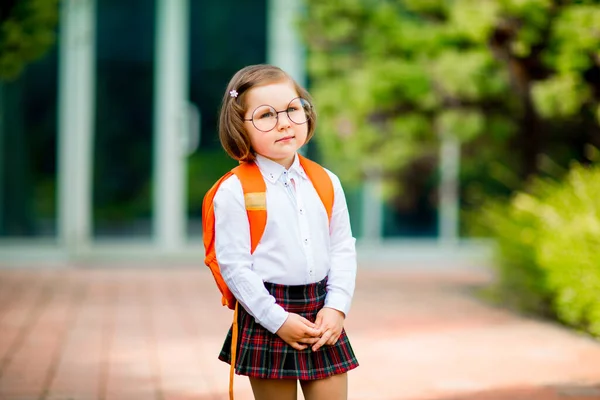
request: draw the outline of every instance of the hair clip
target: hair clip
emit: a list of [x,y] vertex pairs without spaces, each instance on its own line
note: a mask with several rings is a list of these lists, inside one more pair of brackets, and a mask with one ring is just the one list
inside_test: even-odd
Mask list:
[[236,98],[238,97],[238,92],[234,89],[229,92],[229,93],[231,97]]

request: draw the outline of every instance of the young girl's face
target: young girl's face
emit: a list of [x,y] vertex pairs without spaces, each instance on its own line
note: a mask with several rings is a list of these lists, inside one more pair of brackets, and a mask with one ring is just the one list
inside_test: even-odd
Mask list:
[[[291,166],[296,152],[306,141],[308,130],[308,123],[297,124],[289,118],[290,114],[294,118],[293,112],[297,112],[298,94],[290,81],[282,81],[252,88],[247,92],[246,97],[245,128],[248,132],[253,149],[259,154],[276,162],[287,168]],[[258,119],[268,120],[273,118],[273,108],[277,114],[277,119],[272,129],[265,132],[268,128]],[[257,129],[258,125],[262,130]],[[290,104],[293,99],[294,103]],[[289,113],[285,112],[290,109]]]

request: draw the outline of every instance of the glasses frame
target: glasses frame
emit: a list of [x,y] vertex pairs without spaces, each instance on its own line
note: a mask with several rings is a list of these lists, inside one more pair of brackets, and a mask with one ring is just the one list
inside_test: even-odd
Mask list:
[[[301,125],[305,124],[309,121],[310,117],[307,113],[306,121],[299,123],[296,122],[291,119],[288,111],[292,102],[298,99],[300,99],[308,105],[308,109],[312,109],[312,104],[307,100],[299,96],[292,99],[288,104],[285,110],[278,111],[272,106],[268,104],[261,104],[255,108],[252,114],[252,118],[249,119],[243,118],[243,121],[251,121],[254,127],[258,130],[262,132],[269,132],[276,128],[278,123],[279,118],[279,114],[284,112],[287,114],[288,120],[296,125]],[[275,123],[273,127],[268,130],[264,130],[257,127],[254,121],[254,114],[259,108],[265,106],[269,107],[275,111]]]

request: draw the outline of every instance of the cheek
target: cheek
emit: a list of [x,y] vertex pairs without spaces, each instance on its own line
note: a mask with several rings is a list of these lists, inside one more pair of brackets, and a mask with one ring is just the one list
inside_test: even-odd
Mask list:
[[308,126],[306,123],[303,127],[303,128],[300,133],[301,136],[304,137],[304,140],[305,142],[308,136],[308,130],[309,132]]
[[258,136],[256,134],[255,130],[245,125],[244,127],[246,131],[247,135],[247,136],[250,140],[251,144],[254,145],[257,140]]
[[250,141],[252,148],[256,151],[260,151],[265,145],[265,135],[261,132],[257,132],[254,130],[248,131],[249,135]]

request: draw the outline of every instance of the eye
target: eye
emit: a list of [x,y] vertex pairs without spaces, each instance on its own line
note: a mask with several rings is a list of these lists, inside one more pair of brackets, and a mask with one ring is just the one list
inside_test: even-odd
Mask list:
[[259,114],[259,119],[273,118],[274,114],[272,113],[274,112],[268,111],[264,112]]
[[298,110],[298,108],[296,107],[290,107],[286,110],[289,112],[293,112]]

